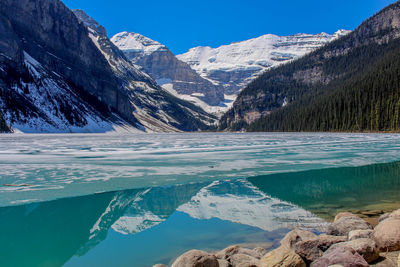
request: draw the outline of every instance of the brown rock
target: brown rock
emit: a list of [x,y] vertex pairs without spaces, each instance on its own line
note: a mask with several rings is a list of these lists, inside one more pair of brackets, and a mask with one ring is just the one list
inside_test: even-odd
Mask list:
[[219,265],[217,258],[215,256],[208,253],[204,251],[196,250],[191,250],[178,257],[174,262],[171,267],[218,267]]
[[324,267],[333,265],[338,264],[342,265],[344,267],[368,267],[369,265],[362,256],[358,254],[355,250],[349,247],[338,247],[338,248],[328,251],[321,257],[311,263],[310,267]]
[[238,253],[240,254],[235,254],[230,257],[229,260],[232,267],[258,267],[259,265],[260,260],[248,255]]
[[267,255],[267,251],[263,248],[261,247],[257,247],[253,249],[253,252],[255,256],[256,254],[256,258],[261,259],[266,253]]
[[306,241],[317,237],[318,236],[313,233],[308,231],[297,229],[295,229],[291,231],[281,240],[280,244],[289,248],[291,248],[298,242],[302,241]]
[[379,267],[398,267],[398,263],[397,263],[399,255],[399,251],[395,252],[386,252],[380,253],[380,258],[376,261],[370,264],[370,266]]
[[349,247],[353,249],[359,254],[369,263],[374,261],[378,259],[379,257],[379,252],[376,244],[373,239],[365,238],[359,238],[361,239],[357,239],[350,241],[339,243],[333,245],[328,249],[326,253],[327,253],[340,247]]
[[361,238],[372,238],[374,230],[353,230],[349,232],[348,237],[348,241],[349,241]]
[[341,218],[344,217],[356,217],[358,216],[354,214],[349,212],[342,212],[338,213],[335,217],[334,222],[335,222]]
[[347,236],[350,231],[355,230],[367,230],[372,229],[372,227],[369,223],[362,219],[356,216],[344,216],[340,217],[330,225],[328,226],[327,233],[328,235],[332,235],[341,236],[345,235]]
[[230,263],[226,260],[220,259],[218,259],[219,267],[231,267]]
[[275,266],[284,267],[306,267],[306,264],[300,256],[295,253],[295,252],[284,246],[282,246],[266,254],[260,261],[260,267],[271,267]]
[[322,235],[316,237],[310,240],[305,241],[301,241],[295,244],[294,247],[295,252],[308,262],[314,261],[316,259],[322,256],[323,252],[327,250],[331,245],[341,242],[347,241],[347,236],[335,236],[322,234]]
[[237,245],[232,245],[234,246],[230,246],[219,252],[214,255],[219,259],[225,259],[225,260],[229,259],[232,255],[239,254],[243,254],[251,256],[255,258],[260,259],[265,253],[262,255],[260,254],[260,250],[258,249],[251,250],[246,248],[243,248]]
[[384,214],[380,216],[378,220],[379,222],[379,223],[383,221],[388,218],[389,218],[390,214],[391,213],[384,213]]
[[378,246],[379,250],[383,252],[393,251],[400,250],[400,219],[393,217],[389,217],[377,225],[374,230],[373,237]]

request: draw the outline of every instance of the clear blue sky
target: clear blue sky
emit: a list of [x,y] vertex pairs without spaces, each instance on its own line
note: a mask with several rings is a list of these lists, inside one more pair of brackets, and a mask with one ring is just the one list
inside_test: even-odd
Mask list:
[[332,33],[339,29],[354,29],[364,20],[391,3],[397,2],[394,0],[289,0],[162,0],[62,0],[71,9],[82,9],[106,28],[110,37],[118,32],[125,31],[137,32],[166,45],[176,54],[182,53],[195,46],[207,46],[216,47],[221,45],[256,37],[269,33],[280,35],[289,35],[297,33],[316,33],[323,32]]

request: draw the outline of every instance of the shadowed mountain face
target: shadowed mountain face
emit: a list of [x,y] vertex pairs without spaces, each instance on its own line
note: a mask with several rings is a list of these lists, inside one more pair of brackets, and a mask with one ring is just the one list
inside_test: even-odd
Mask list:
[[[398,2],[389,6],[360,25],[356,30],[293,62],[268,71],[248,85],[241,93],[232,107],[221,120],[221,128],[241,129],[256,121],[249,129],[255,131],[294,131],[359,130],[372,130],[391,129],[385,125],[370,128],[370,124],[375,118],[369,117],[371,113],[376,116],[384,118],[385,114],[391,114],[396,112],[391,106],[395,106],[398,100],[397,93],[398,86],[390,80],[397,80],[389,70],[397,71],[398,66],[389,60],[398,54],[398,38],[400,34],[400,6]],[[379,84],[379,89],[375,88],[373,84]]]
[[6,0],[0,2],[0,29],[2,36],[0,47],[0,108],[5,119],[14,129],[29,132],[73,132],[78,131],[101,132],[113,130],[115,124],[127,125],[128,128],[153,131],[170,131],[206,129],[213,119],[207,113],[189,103],[176,98],[158,87],[151,78],[134,67],[106,37],[104,28],[97,24],[90,24],[96,29],[88,30],[68,8],[58,0],[24,0],[20,1]]
[[212,106],[218,106],[224,99],[222,88],[203,78],[199,75],[187,64],[177,59],[173,53],[165,46],[142,35],[135,33],[122,32],[117,34],[111,38],[112,42],[120,49],[124,52],[127,57],[135,64],[141,67],[141,69],[155,79],[159,85],[175,93],[177,96],[182,95],[191,96],[199,99]]

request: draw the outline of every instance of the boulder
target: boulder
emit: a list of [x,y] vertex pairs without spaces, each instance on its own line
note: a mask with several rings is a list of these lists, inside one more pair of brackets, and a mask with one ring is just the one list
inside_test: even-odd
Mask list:
[[266,253],[267,255],[267,251],[263,248],[261,247],[257,247],[252,250],[253,252],[256,257],[256,258],[261,259]]
[[355,216],[343,216],[338,218],[338,219],[328,226],[327,233],[328,235],[332,235],[341,236],[345,235],[347,236],[350,231],[355,230],[369,230],[373,229],[372,227],[369,223],[362,219],[354,215]]
[[287,248],[291,248],[298,242],[302,241],[306,241],[318,237],[314,233],[307,231],[299,229],[295,229],[291,231],[280,241],[280,243],[281,245],[287,247]]
[[151,266],[153,267],[168,267],[166,265],[162,264],[157,264],[155,265]]
[[355,250],[349,247],[338,247],[338,248],[328,251],[321,257],[311,263],[310,267],[324,267],[334,265],[341,265],[344,267],[368,267],[369,265],[362,256],[358,254]]
[[396,218],[400,219],[400,209],[396,210],[391,213],[386,213],[380,216],[379,218],[379,222],[381,222],[385,220],[385,219],[392,218]]
[[350,241],[339,243],[333,245],[328,249],[326,253],[327,253],[340,247],[349,247],[353,249],[359,254],[369,263],[374,261],[378,259],[379,257],[379,252],[376,244],[373,239],[367,238],[359,238],[361,239],[357,239]]
[[323,252],[327,250],[331,246],[334,244],[347,241],[347,236],[335,236],[322,234],[322,235],[316,237],[312,239],[305,241],[300,241],[294,245],[294,251],[304,259],[305,261],[310,262],[322,256]]
[[372,238],[374,230],[353,230],[349,232],[348,237],[348,241],[349,241],[361,238]]
[[393,217],[389,217],[381,222],[376,226],[374,230],[373,237],[380,251],[384,252],[400,250],[400,218]]
[[248,255],[238,253],[240,254],[235,254],[230,257],[229,260],[232,267],[258,267],[259,265],[260,260]]
[[354,214],[349,212],[342,212],[338,213],[335,217],[334,222],[335,222],[341,218],[344,217],[356,217],[358,216]]
[[220,259],[218,259],[219,267],[231,267],[230,263],[226,260]]
[[182,255],[176,259],[174,263],[170,266],[173,267],[218,267],[219,265],[217,258],[215,256],[208,253],[204,251],[196,250],[190,250]]
[[378,221],[379,223],[383,221],[388,218],[389,218],[390,214],[391,213],[385,213],[379,217]]
[[243,248],[237,245],[232,245],[234,246],[230,246],[222,250],[215,254],[215,256],[219,259],[225,259],[225,260],[229,259],[232,255],[239,254],[243,254],[248,255],[255,258],[260,259],[264,254],[265,256],[266,251],[264,249],[263,251],[258,248],[252,250],[245,248]]
[[260,267],[270,267],[274,266],[285,267],[306,267],[306,264],[300,256],[298,255],[292,250],[284,246],[282,246],[266,254],[260,261]]

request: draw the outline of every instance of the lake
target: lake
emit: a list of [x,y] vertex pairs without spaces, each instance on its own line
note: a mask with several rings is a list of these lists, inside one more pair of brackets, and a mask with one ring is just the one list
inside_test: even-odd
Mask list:
[[156,263],[168,264],[185,251],[193,248],[216,251],[235,243],[251,247],[262,246],[269,249],[277,246],[281,238],[291,229],[298,227],[321,233],[335,214],[342,210],[390,210],[400,207],[400,134],[346,134],[292,133],[236,134],[195,133],[191,134],[150,134],[126,135],[104,134],[34,135],[0,135],[0,226],[0,250],[5,256],[0,257],[0,266],[151,266]]

